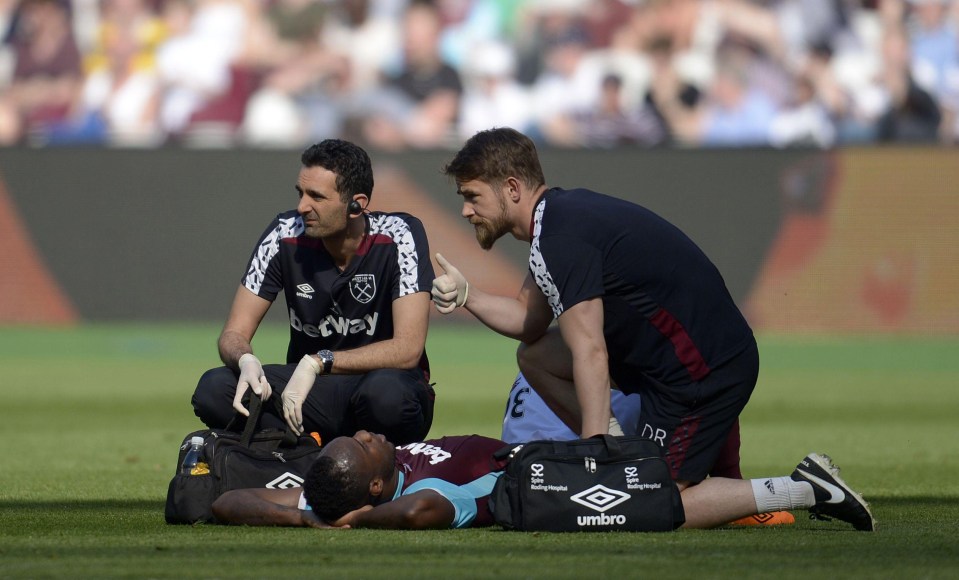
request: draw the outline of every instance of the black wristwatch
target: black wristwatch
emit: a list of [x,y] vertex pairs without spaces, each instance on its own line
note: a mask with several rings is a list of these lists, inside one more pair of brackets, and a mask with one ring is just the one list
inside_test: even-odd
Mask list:
[[320,360],[322,364],[322,369],[320,373],[326,375],[331,373],[334,361],[334,356],[332,351],[324,349],[317,352],[316,355]]

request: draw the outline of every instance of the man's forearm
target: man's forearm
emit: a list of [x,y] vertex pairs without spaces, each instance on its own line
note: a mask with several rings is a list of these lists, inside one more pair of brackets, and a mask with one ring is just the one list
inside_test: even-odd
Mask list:
[[589,437],[594,435],[607,433],[609,429],[610,413],[610,393],[608,369],[608,365],[605,359],[598,357],[578,361],[574,356],[573,365],[573,371],[576,394],[582,414],[582,425],[579,430],[582,437]]
[[425,345],[402,337],[396,337],[353,349],[342,351],[335,351],[333,372],[339,374],[349,374],[364,373],[379,369],[391,368],[398,369],[407,369],[416,368],[420,362]]
[[221,495],[214,503],[212,507],[213,513],[218,522],[238,525],[303,527],[307,525],[304,521],[301,512],[298,508],[282,505],[265,500],[246,490],[235,490]]
[[236,332],[224,331],[221,335],[218,341],[218,349],[221,360],[226,366],[238,371],[238,362],[242,355],[248,353],[252,353],[252,347],[248,339],[244,336]]
[[547,326],[531,319],[526,305],[516,298],[500,296],[484,292],[471,286],[469,298],[465,305],[466,309],[485,325],[499,334],[524,342],[530,343],[541,337]]
[[410,496],[403,496],[397,499],[377,506],[370,510],[355,512],[348,523],[355,528],[404,529],[445,529],[450,527],[455,516],[455,509],[450,502],[432,490],[424,490]]
[[608,433],[610,416],[610,382],[607,350],[603,332],[604,316],[602,298],[593,298],[578,303],[567,309],[559,319],[560,333],[570,352],[573,378],[577,398],[582,415],[582,425],[579,430],[582,437]]

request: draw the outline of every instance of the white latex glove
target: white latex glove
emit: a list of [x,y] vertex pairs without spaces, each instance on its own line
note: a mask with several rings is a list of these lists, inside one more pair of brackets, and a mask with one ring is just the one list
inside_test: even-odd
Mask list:
[[457,307],[463,306],[468,298],[469,286],[468,282],[459,270],[447,261],[441,254],[437,253],[435,256],[438,263],[445,273],[434,279],[431,294],[437,310],[444,314],[450,313]]
[[240,373],[232,408],[244,416],[249,417],[249,411],[242,405],[242,399],[247,389],[251,389],[255,395],[260,397],[263,402],[272,396],[272,389],[264,374],[262,365],[257,357],[251,353],[246,353],[239,358],[238,365]]
[[287,424],[297,436],[304,432],[302,417],[302,406],[314,384],[316,377],[321,373],[321,368],[318,362],[310,355],[304,355],[294,371],[281,396],[284,418]]

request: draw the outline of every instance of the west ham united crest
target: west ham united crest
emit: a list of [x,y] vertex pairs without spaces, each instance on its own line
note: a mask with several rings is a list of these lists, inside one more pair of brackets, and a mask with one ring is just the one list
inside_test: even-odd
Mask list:
[[372,274],[355,274],[350,281],[349,288],[352,296],[360,303],[364,304],[368,303],[373,299],[376,290],[375,283],[375,276]]

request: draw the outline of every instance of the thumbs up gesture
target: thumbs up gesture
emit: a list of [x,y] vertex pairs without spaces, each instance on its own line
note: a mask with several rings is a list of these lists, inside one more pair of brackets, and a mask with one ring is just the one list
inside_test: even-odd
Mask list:
[[432,299],[438,311],[444,314],[450,313],[457,307],[463,306],[468,299],[469,285],[467,281],[460,271],[446,260],[441,254],[436,253],[435,257],[438,263],[445,273],[434,279],[431,293]]

